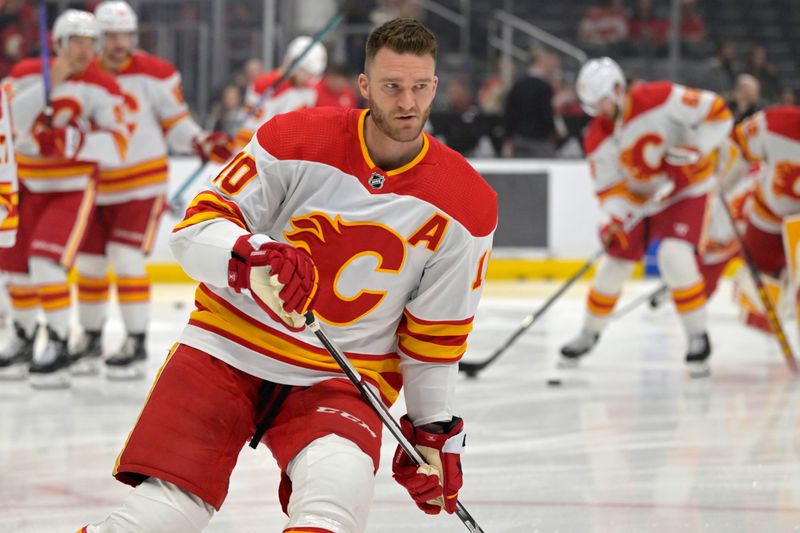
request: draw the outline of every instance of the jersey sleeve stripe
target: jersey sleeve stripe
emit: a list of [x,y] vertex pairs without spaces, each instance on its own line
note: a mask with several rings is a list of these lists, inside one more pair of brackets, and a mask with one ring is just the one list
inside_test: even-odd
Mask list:
[[720,96],[716,96],[709,112],[705,119],[706,122],[726,120],[732,119],[732,113],[724,101]]
[[735,127],[732,133],[732,137],[734,141],[740,149],[744,158],[749,162],[754,163],[760,162],[760,158],[754,156],[750,149],[746,135],[743,128],[749,123],[748,119]]
[[240,210],[234,203],[224,199],[212,191],[206,191],[197,195],[188,207],[184,219],[173,228],[173,233],[190,226],[213,219],[222,218],[228,220],[249,231],[248,227]]
[[184,119],[190,116],[188,109],[187,111],[184,111],[173,117],[162,119],[159,122],[161,127],[164,132],[167,132]]

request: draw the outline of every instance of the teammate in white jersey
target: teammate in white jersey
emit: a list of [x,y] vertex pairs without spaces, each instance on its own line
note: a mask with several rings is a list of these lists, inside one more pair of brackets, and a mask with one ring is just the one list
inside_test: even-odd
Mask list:
[[[26,59],[14,66],[7,80],[12,91],[11,110],[15,134],[20,192],[20,224],[15,247],[0,252],[0,268],[8,272],[15,332],[10,345],[0,352],[0,368],[17,377],[24,376],[24,369],[31,356],[39,306],[43,307],[49,340],[45,349],[33,355],[30,371],[32,386],[68,386],[70,357],[67,347],[71,301],[67,278],[94,207],[97,164],[119,165],[124,158],[129,133],[124,124],[124,113],[121,91],[113,78],[99,69],[92,63],[99,34],[95,18],[90,12],[67,10],[56,19],[52,32],[57,56],[49,65],[43,65],[40,59]],[[50,101],[52,117],[47,117],[42,67],[49,68],[52,82]]]
[[247,89],[245,97],[245,104],[248,110],[248,115],[234,139],[234,145],[236,152],[248,143],[259,126],[276,115],[304,108],[315,107],[318,94],[316,85],[325,71],[327,64],[327,51],[322,43],[314,43],[289,75],[281,83],[277,83],[291,63],[299,57],[313,41],[312,37],[300,36],[291,41],[288,47],[281,67],[261,75],[254,80]]
[[453,414],[454,384],[482,288],[497,218],[497,196],[462,157],[423,132],[438,81],[435,75],[436,39],[428,29],[413,19],[395,19],[373,30],[367,41],[365,73],[358,78],[361,93],[370,103],[369,109],[314,108],[280,115],[266,123],[214,181],[214,186],[196,197],[172,233],[171,247],[187,273],[201,282],[189,323],[172,351],[117,462],[114,476],[136,487],[118,511],[83,532],[201,531],[226,497],[229,478],[244,441],[266,443],[283,473],[278,495],[289,520],[283,532],[355,533],[365,530],[380,453],[381,422],[310,331],[304,329],[303,312],[312,308],[334,341],[387,404],[394,403],[403,385],[407,414],[400,420],[404,432],[430,464],[419,470],[401,450],[394,455],[393,475],[425,513],[454,512],[462,479],[460,457],[464,444],[463,421]]
[[197,150],[201,158],[224,162],[232,155],[225,147],[230,139],[224,133],[204,133],[191,117],[184,101],[180,75],[168,61],[135,49],[138,18],[126,1],[104,1],[94,10],[100,30],[101,54],[95,61],[99,68],[113,75],[121,88],[126,106],[126,126],[131,133],[126,160],[120,164],[100,166],[95,212],[77,256],[79,317],[84,334],[75,353],[71,370],[73,374],[92,374],[97,372],[102,355],[102,329],[106,319],[109,289],[108,264],[113,266],[118,301],[127,336],[120,350],[105,361],[108,378],[143,378],[146,355],[146,334],[149,323],[149,279],[145,269],[145,259],[153,247],[156,231],[164,209],[168,167],[167,148],[186,153]]
[[[608,57],[587,62],[579,74],[577,91],[583,105],[595,118],[587,134],[586,147],[602,208],[610,220],[601,230],[602,240],[610,245],[601,261],[588,298],[586,319],[579,335],[562,348],[562,366],[573,366],[594,347],[619,297],[623,282],[630,277],[634,265],[643,255],[650,241],[660,239],[658,262],[661,274],[668,286],[688,339],[686,361],[692,376],[708,375],[707,361],[711,350],[706,328],[705,303],[705,284],[694,257],[704,239],[718,148],[733,127],[731,113],[717,94],[664,82],[640,83],[626,92],[624,75],[618,65]],[[638,216],[647,204],[649,211],[634,227],[624,232],[625,221]],[[652,202],[665,190],[670,193],[655,206]]]
[[5,90],[0,85],[0,248],[10,247],[14,245],[19,222],[18,209],[18,181],[11,121],[11,116],[8,104],[8,97]]

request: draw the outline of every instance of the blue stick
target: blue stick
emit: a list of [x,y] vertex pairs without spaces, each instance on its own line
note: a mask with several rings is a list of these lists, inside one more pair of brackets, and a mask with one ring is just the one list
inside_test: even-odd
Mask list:
[[52,87],[50,74],[49,59],[49,46],[47,18],[47,9],[45,0],[40,0],[38,7],[38,18],[39,34],[40,54],[42,66],[42,72],[45,95],[45,107],[44,114],[49,127],[52,118],[53,112],[51,104],[51,91]]

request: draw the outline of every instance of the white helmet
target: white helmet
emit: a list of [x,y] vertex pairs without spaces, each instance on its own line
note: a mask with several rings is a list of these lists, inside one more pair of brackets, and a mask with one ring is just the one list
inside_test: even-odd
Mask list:
[[109,32],[114,33],[136,32],[138,27],[137,22],[137,16],[131,7],[127,2],[120,0],[108,0],[100,3],[95,9],[95,14],[101,32],[105,33]]
[[596,104],[604,97],[611,97],[620,102],[622,97],[616,97],[615,88],[618,84],[624,94],[626,84],[624,75],[618,64],[608,56],[597,59],[591,59],[583,65],[578,75],[576,85],[576,91],[585,112],[593,116],[597,114]]
[[99,38],[99,30],[95,16],[86,11],[72,9],[68,9],[58,16],[55,21],[52,32],[52,36],[55,42],[59,43],[72,36],[79,36]]
[[[321,43],[317,42],[308,51],[300,61],[297,67],[306,71],[313,76],[321,76],[325,71],[327,64],[327,53],[325,47]],[[284,60],[284,66],[288,66],[291,62],[301,55],[312,42],[312,38],[308,36],[300,36],[291,41],[287,49]]]

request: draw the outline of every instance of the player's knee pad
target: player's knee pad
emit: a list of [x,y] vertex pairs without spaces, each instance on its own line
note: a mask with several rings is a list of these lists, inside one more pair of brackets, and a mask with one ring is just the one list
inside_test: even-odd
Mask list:
[[106,257],[102,255],[79,253],[76,258],[75,267],[80,275],[93,278],[102,278],[106,276],[108,263]]
[[657,261],[662,278],[670,288],[685,287],[696,283],[701,279],[692,244],[683,240],[671,238],[666,238],[660,244],[657,255]]
[[214,512],[213,507],[205,503],[198,497],[170,483],[151,477],[140,484],[128,495],[121,508],[115,511],[102,522],[88,527],[90,533],[124,533],[177,532],[188,533],[201,532],[208,524]]
[[133,277],[145,275],[145,254],[141,249],[126,245],[117,243],[109,243],[107,247],[107,251],[117,275],[123,277]]
[[35,284],[62,283],[66,283],[67,279],[67,274],[62,265],[48,258],[33,256],[29,260],[30,277]]
[[629,279],[632,274],[635,264],[633,261],[624,260],[612,257],[606,255],[601,258],[595,277],[592,283],[594,289],[604,294],[617,294],[625,281]]
[[374,465],[372,459],[354,443],[336,435],[329,435],[314,441],[304,448],[289,464],[287,472],[292,482],[292,492],[288,506],[289,522],[287,527],[314,527],[338,533],[359,533],[365,530],[367,517],[374,491]]

